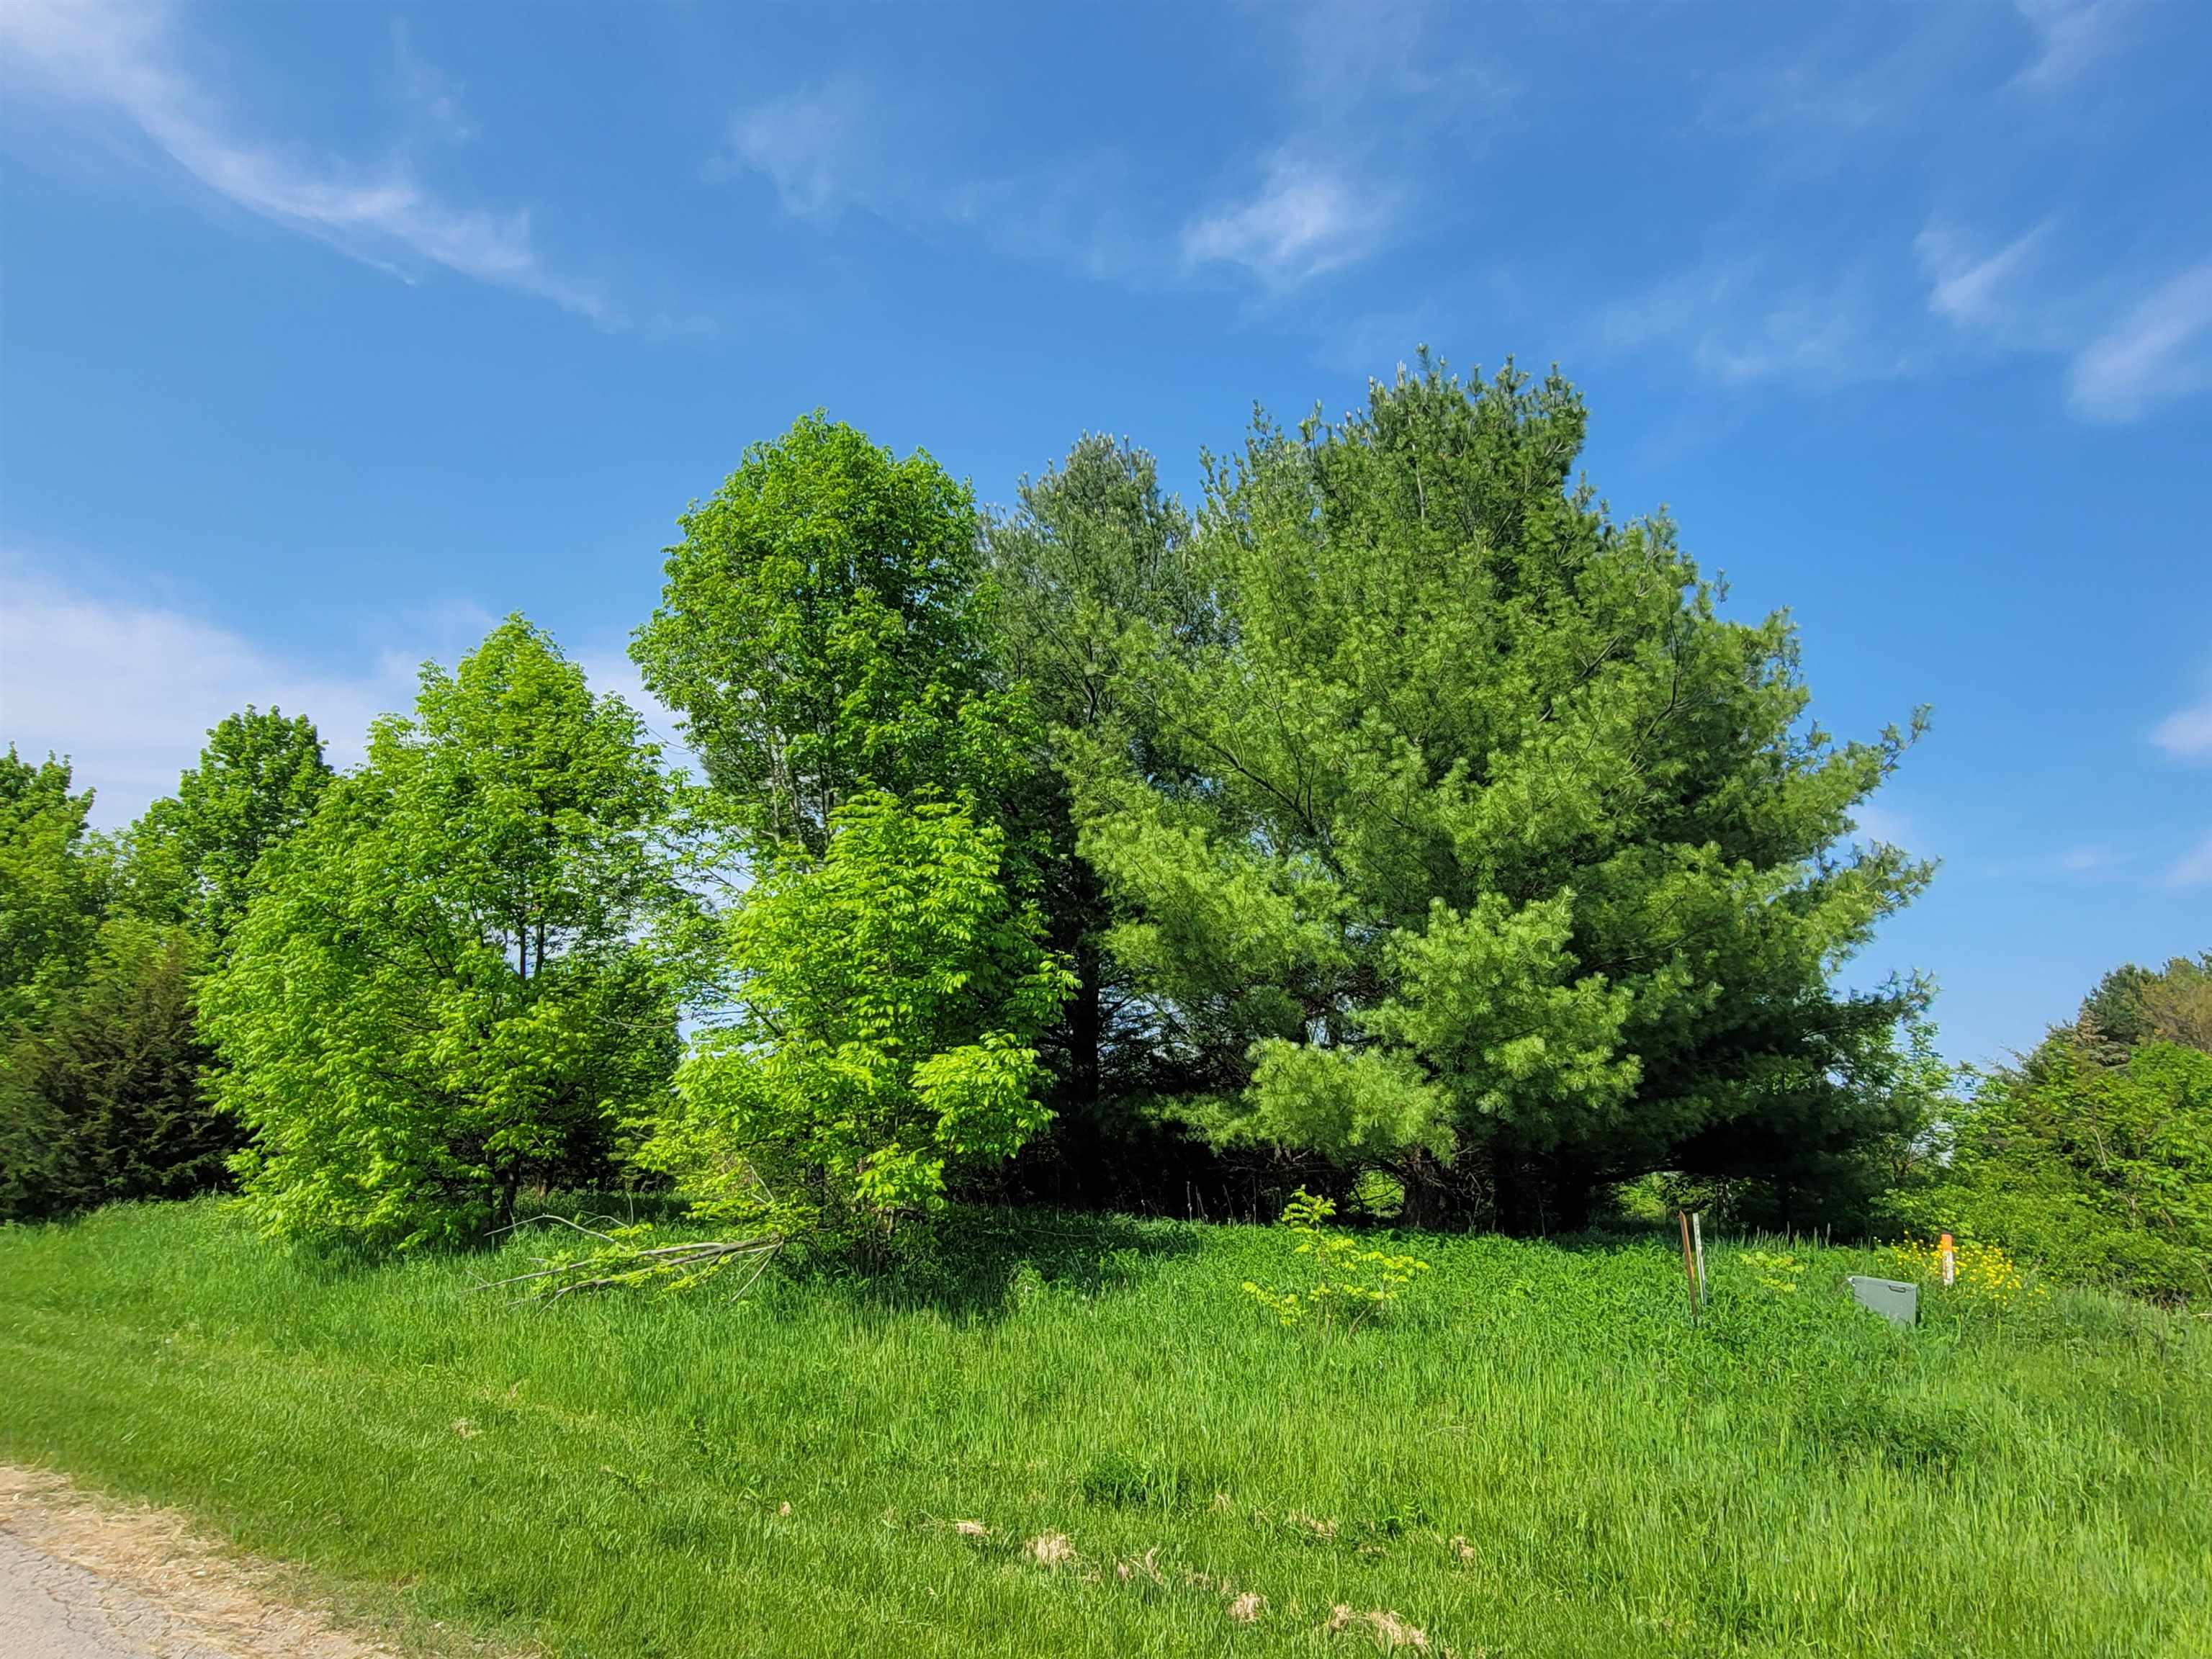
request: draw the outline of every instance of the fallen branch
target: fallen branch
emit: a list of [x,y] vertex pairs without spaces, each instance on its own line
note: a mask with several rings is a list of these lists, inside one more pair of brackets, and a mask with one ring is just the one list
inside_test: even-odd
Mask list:
[[562,1217],[549,1215],[531,1218],[558,1224],[599,1242],[601,1248],[572,1261],[537,1256],[535,1269],[474,1286],[480,1291],[518,1287],[520,1299],[556,1301],[571,1294],[653,1284],[671,1291],[687,1289],[720,1273],[732,1263],[750,1259],[753,1264],[731,1299],[741,1296],[752,1285],[785,1242],[780,1234],[766,1234],[742,1240],[688,1241],[647,1248]]

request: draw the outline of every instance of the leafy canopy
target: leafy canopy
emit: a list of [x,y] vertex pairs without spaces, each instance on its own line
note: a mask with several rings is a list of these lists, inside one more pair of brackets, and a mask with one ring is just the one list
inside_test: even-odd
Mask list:
[[840,805],[869,790],[989,799],[1020,756],[1027,718],[1022,699],[993,688],[972,494],[921,451],[902,460],[817,411],[775,442],[756,445],[716,495],[682,516],[683,540],[668,550],[663,602],[634,639],[632,652],[653,694],[679,712],[710,782],[738,823],[770,847],[790,841],[819,854]]
[[91,791],[73,792],[70,763],[50,757],[36,766],[21,759],[12,744],[0,761],[0,1032],[38,1014],[84,972],[106,899],[109,866],[88,836],[87,815],[93,798]]
[[137,909],[164,919],[186,921],[219,945],[242,916],[251,895],[257,861],[268,848],[295,832],[307,820],[333,774],[324,758],[322,741],[310,720],[247,707],[212,727],[196,766],[182,774],[175,796],[155,802],[128,836],[125,873]]
[[728,950],[738,990],[731,1019],[700,1038],[677,1078],[678,1106],[645,1153],[647,1161],[674,1175],[702,1212],[866,1246],[883,1243],[902,1221],[938,1209],[954,1176],[1003,1161],[1040,1129],[1048,1115],[1036,1097],[1044,1073],[1035,1043],[1069,988],[1066,967],[1038,943],[1039,918],[1011,897],[1003,875],[1004,832],[951,803],[905,805],[886,793],[866,792],[837,809],[824,856],[787,855],[770,864],[730,924]]
[[203,996],[206,1029],[225,1064],[219,1096],[257,1135],[238,1163],[246,1194],[271,1232],[403,1245],[465,1237],[508,1217],[525,1182],[604,1181],[627,1119],[651,1109],[677,1058],[676,1018],[697,919],[665,841],[672,794],[637,715],[615,696],[592,695],[580,670],[519,616],[499,626],[452,674],[425,666],[415,718],[386,717],[373,730],[367,766],[329,787],[308,825],[269,854],[258,890]]
[[1926,1226],[1995,1243],[2060,1276],[2165,1298],[2212,1298],[2212,1054],[2172,1042],[2148,1041],[2116,1064],[2101,1063],[2094,1047],[2070,1032],[2045,1045],[2031,1065],[1990,1078],[1958,1130],[1953,1163],[1945,1180],[1918,1202]]

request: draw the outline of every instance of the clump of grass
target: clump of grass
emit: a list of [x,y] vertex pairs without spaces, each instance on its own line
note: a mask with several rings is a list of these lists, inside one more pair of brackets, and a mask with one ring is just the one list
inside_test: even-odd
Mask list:
[[1693,1327],[1670,1238],[1564,1248],[1504,1239],[1398,1236],[1388,1247],[1433,1265],[1389,1317],[1324,1343],[1285,1328],[1242,1291],[1305,1267],[1282,1231],[994,1212],[966,1217],[957,1243],[891,1277],[859,1282],[778,1263],[743,1300],[606,1296],[542,1306],[472,1293],[544,1246],[516,1239],[497,1255],[372,1262],[271,1249],[213,1202],[112,1209],[67,1226],[0,1230],[0,1455],[198,1513],[257,1553],[301,1562],[402,1612],[553,1656],[1331,1652],[1932,1655],[2164,1655],[2212,1646],[2212,1331],[2202,1320],[2067,1292],[1994,1310],[1970,1297],[1925,1297],[1922,1328],[1902,1333],[1850,1304],[1842,1277],[1882,1268],[1871,1255],[1770,1240],[1748,1247],[1796,1263],[1788,1273],[1713,1245],[1711,1304]]

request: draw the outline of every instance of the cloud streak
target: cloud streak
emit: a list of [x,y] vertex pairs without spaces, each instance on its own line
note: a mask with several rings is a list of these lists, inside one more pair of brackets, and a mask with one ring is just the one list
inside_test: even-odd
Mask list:
[[[120,0],[10,0],[0,11],[0,46],[18,67],[63,97],[118,114],[199,184],[251,213],[329,244],[358,260],[406,276],[409,266],[435,265],[465,277],[544,300],[606,327],[620,321],[598,291],[550,268],[536,246],[526,210],[495,211],[448,203],[398,162],[374,167],[303,154],[240,135],[219,100],[179,67],[171,15],[165,5]],[[403,72],[417,96],[428,96],[449,125],[459,118],[441,92],[428,92],[428,70],[402,48]]]
[[2121,422],[2137,418],[2159,406],[2212,388],[2212,260],[2207,260],[2162,283],[2089,341],[2073,358],[2067,377],[2069,401],[2092,420]]
[[1267,161],[1263,181],[1250,197],[1193,216],[1179,238],[1183,261],[1190,268],[1224,263],[1245,270],[1271,290],[1287,289],[1356,263],[1378,250],[1397,216],[1397,192],[1353,178],[1340,169],[1279,152]]
[[2054,88],[2075,79],[2092,64],[2111,52],[2116,45],[2117,25],[2126,9],[2125,0],[2014,0],[2014,9],[2029,27],[2036,45],[2036,57],[2016,77],[2015,84],[2042,89]]
[[2168,874],[2169,884],[2177,886],[2192,886],[2212,884],[2212,834],[2209,834],[2179,860]]
[[2184,269],[2131,301],[2114,301],[2113,293],[2126,290],[2118,277],[2067,282],[2052,272],[2054,222],[2047,221],[1990,252],[1952,227],[1931,222],[1915,240],[1916,258],[1928,286],[1927,310],[1955,330],[1998,350],[2063,357],[2068,405],[2085,420],[2115,423],[2136,420],[2164,406],[2212,388],[2212,258]]
[[2195,702],[2175,710],[2164,718],[2153,731],[2152,740],[2159,747],[2175,758],[2185,760],[2212,760],[2212,691]]
[[1864,274],[1854,270],[1822,281],[1772,281],[1757,259],[1711,260],[1603,309],[1595,321],[1595,343],[1602,349],[1632,352],[1662,348],[1682,353],[1703,377],[1725,386],[1782,381],[1823,389],[1893,378],[1909,372],[1910,358],[1898,340],[1881,327],[1866,295]]

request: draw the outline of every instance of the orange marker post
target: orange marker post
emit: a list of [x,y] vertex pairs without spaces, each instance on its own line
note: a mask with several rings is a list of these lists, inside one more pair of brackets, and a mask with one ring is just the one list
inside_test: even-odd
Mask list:
[[1942,1283],[1947,1287],[1953,1286],[1955,1279],[1955,1251],[1953,1236],[1946,1231],[1940,1236],[1939,1245],[1940,1276]]

